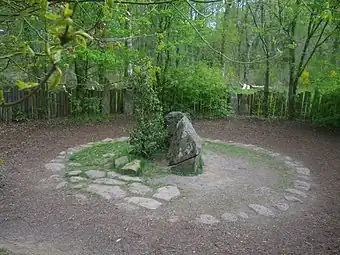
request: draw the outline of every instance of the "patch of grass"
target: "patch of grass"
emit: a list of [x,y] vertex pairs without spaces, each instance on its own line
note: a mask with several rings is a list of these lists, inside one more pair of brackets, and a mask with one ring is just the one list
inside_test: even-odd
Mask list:
[[8,250],[4,248],[0,248],[0,255],[9,255],[9,251]]
[[[135,176],[141,176],[147,178],[158,177],[168,175],[169,173],[165,167],[160,167],[155,165],[153,160],[146,159],[135,155],[131,154],[131,148],[130,144],[126,141],[116,141],[114,142],[103,142],[99,143],[75,153],[69,158],[69,160],[76,163],[80,163],[82,167],[81,170],[85,171],[96,168],[104,168],[104,165],[108,163],[106,160],[112,161],[113,164],[113,158],[103,158],[103,155],[110,153],[114,153],[115,154],[114,158],[118,158],[123,156],[127,156],[130,162],[136,159],[141,160],[141,169],[136,173],[132,171],[124,171],[118,168],[114,169],[112,164],[111,168],[106,167],[106,170],[113,171],[123,174]],[[159,152],[152,157],[156,160],[155,161],[163,155],[163,152]],[[69,166],[69,170],[80,169],[77,166],[73,167]]]
[[250,162],[261,165],[268,168],[277,170],[279,176],[277,182],[270,187],[275,190],[279,190],[287,187],[291,185],[292,183],[291,175],[292,171],[285,163],[268,154],[254,150],[255,149],[240,147],[235,145],[229,144],[210,142],[205,142],[203,146],[205,150],[217,152],[233,156],[243,157],[249,160]]

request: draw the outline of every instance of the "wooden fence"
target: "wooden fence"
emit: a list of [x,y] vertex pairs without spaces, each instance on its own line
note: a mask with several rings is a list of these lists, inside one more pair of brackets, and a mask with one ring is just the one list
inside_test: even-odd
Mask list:
[[[70,94],[64,91],[60,91],[56,93],[49,92],[41,89],[38,93],[21,103],[12,107],[0,108],[0,121],[7,121],[29,119],[45,119],[69,117],[74,113],[76,106],[72,101]],[[327,109],[327,114],[336,114],[336,107],[327,105],[327,100],[322,100],[322,95],[315,92],[304,92],[297,95],[296,106],[297,117],[304,119],[312,119],[318,111]],[[256,116],[263,117],[263,91],[258,91],[249,95],[239,94],[238,96],[236,114]],[[287,118],[288,110],[288,98],[286,92],[270,92],[269,97],[269,117],[283,118]],[[110,91],[110,114],[124,113],[124,91],[117,89]],[[18,90],[17,88],[13,88],[12,90],[4,93],[6,101],[14,101],[23,97],[27,92]],[[90,90],[86,92],[88,98],[95,98],[101,100],[103,96],[103,91],[98,91]],[[206,114],[205,110],[197,106],[194,106],[193,112],[200,114]],[[332,110],[328,108],[333,107]]]
[[[4,108],[0,107],[0,121],[8,121],[24,119],[45,119],[69,117],[74,113],[76,107],[75,103],[71,100],[71,91],[58,91],[57,93],[49,92],[45,90],[41,90],[31,97],[19,104],[11,107]],[[124,105],[123,90],[116,89],[110,91],[110,114],[123,113]],[[14,88],[4,93],[4,97],[7,102],[16,101],[24,96],[29,92],[27,92]],[[93,98],[102,99],[103,95],[103,91],[88,90],[86,93],[88,98]]]

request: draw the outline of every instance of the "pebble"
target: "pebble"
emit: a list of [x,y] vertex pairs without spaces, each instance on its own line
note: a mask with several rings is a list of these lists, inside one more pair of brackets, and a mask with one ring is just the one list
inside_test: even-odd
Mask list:
[[210,225],[216,224],[220,222],[218,219],[211,215],[207,214],[203,214],[198,217],[200,218],[196,218],[196,222],[205,224]]

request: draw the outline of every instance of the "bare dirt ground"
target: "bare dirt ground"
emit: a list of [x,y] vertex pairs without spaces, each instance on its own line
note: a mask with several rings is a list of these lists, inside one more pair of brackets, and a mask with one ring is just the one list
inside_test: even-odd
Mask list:
[[71,191],[58,191],[37,189],[37,183],[51,174],[44,169],[43,164],[54,158],[57,153],[75,145],[110,137],[119,137],[127,134],[127,128],[131,126],[132,121],[120,117],[110,123],[78,126],[61,123],[51,123],[35,122],[16,125],[8,125],[0,124],[0,159],[4,159],[9,172],[5,187],[0,192],[0,247],[6,247],[14,254],[49,254],[53,255],[74,254],[340,254],[340,135],[315,128],[305,123],[293,122],[268,122],[249,120],[198,121],[193,124],[201,137],[254,144],[298,159],[311,169],[311,175],[316,188],[318,200],[299,213],[260,223],[253,222],[249,224],[230,223],[210,226],[182,222],[172,223],[162,219],[155,219],[147,215],[136,218],[124,213],[113,205],[97,198],[85,204],[81,203],[71,195]]

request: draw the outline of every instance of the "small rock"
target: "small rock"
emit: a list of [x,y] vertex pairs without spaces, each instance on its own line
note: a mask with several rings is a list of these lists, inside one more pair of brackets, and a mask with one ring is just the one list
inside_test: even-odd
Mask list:
[[129,187],[129,191],[132,193],[143,195],[144,195],[151,191],[151,190],[152,189],[147,186],[137,182],[132,183]]
[[56,158],[56,159],[65,160],[66,156],[67,155],[58,155]]
[[113,158],[115,155],[115,153],[107,153],[103,155],[103,158]]
[[66,156],[66,152],[64,151],[63,151],[58,154],[61,156]]
[[285,203],[279,202],[277,203],[275,203],[274,206],[278,209],[282,211],[287,211],[289,209],[289,205]]
[[65,181],[61,182],[62,183],[57,184],[56,188],[57,190],[60,189],[64,188],[68,183]]
[[107,178],[99,178],[101,179],[97,179],[92,182],[96,184],[112,185],[124,185],[125,183],[125,182],[113,179]]
[[296,195],[299,195],[305,198],[307,197],[306,193],[296,189],[285,189],[285,191]]
[[199,218],[196,218],[196,221],[200,223],[211,225],[221,222],[219,220],[211,215],[205,214],[201,214]]
[[121,141],[122,142],[130,140],[129,139],[129,137],[121,137],[114,140],[119,141]]
[[110,178],[117,178],[123,176],[121,174],[114,172],[107,172],[107,177]]
[[68,163],[68,166],[73,167],[81,167],[82,165],[80,163],[76,162],[72,162]]
[[92,146],[88,144],[82,144],[84,145],[80,145],[80,147],[86,149],[84,148],[88,148]]
[[292,168],[296,168],[297,166],[294,162],[290,161],[285,161],[285,164]]
[[310,184],[304,181],[296,180],[294,182],[294,188],[306,191],[309,191],[310,189]]
[[71,171],[67,173],[67,176],[77,176],[81,174],[83,172],[80,170],[73,170],[75,171]]
[[82,182],[87,181],[87,179],[83,177],[76,176],[72,176],[71,178],[70,176],[70,182],[73,183]]
[[227,221],[234,222],[236,222],[238,219],[236,215],[231,213],[224,213],[221,215],[222,219],[223,219]]
[[141,165],[141,161],[139,160],[135,160],[131,162],[126,164],[122,169],[123,170],[131,171],[135,173],[136,175],[140,169]]
[[291,161],[293,159],[291,157],[287,156],[285,156],[285,158],[287,161]]
[[163,203],[161,203],[156,200],[150,198],[138,197],[127,197],[129,198],[125,198],[125,200],[126,202],[135,204],[146,208],[149,209],[153,210],[158,208]]
[[297,173],[301,175],[305,175],[309,176],[310,174],[310,170],[308,168],[304,167],[297,167],[296,170]]
[[121,157],[120,157],[114,160],[114,167],[118,168],[125,165],[129,162],[129,160],[127,156],[123,156]]
[[244,212],[240,212],[239,215],[241,218],[248,219],[249,218],[248,214]]
[[257,213],[261,215],[269,217],[273,217],[275,216],[273,212],[268,208],[262,205],[256,204],[250,204],[247,206],[252,209]]
[[61,171],[65,169],[65,164],[59,163],[47,163],[46,165],[45,163],[45,168],[48,170],[55,172]]
[[157,191],[153,196],[153,197],[164,200],[169,201],[174,198],[178,197],[180,194],[180,193],[179,189],[175,186],[165,186],[167,187],[162,187],[157,189]]
[[54,159],[53,159],[49,162],[54,163],[59,163],[64,164],[62,163],[66,160],[60,158],[56,158]]
[[302,203],[304,202],[300,199],[294,196],[285,196],[287,195],[284,196],[287,201],[296,202]]
[[50,176],[46,179],[49,181],[60,181],[62,179],[60,175],[56,174]]
[[125,191],[120,188],[116,186],[108,186],[96,184],[90,184],[87,189],[88,192],[97,194],[109,200],[112,199],[117,199],[122,198],[126,196],[126,191]]
[[118,176],[118,179],[129,182],[140,182],[143,180],[139,177],[135,177],[124,175],[120,175],[122,176]]
[[106,172],[104,171],[92,170],[87,171],[85,172],[87,176],[91,179],[95,179],[102,178],[106,176]]

